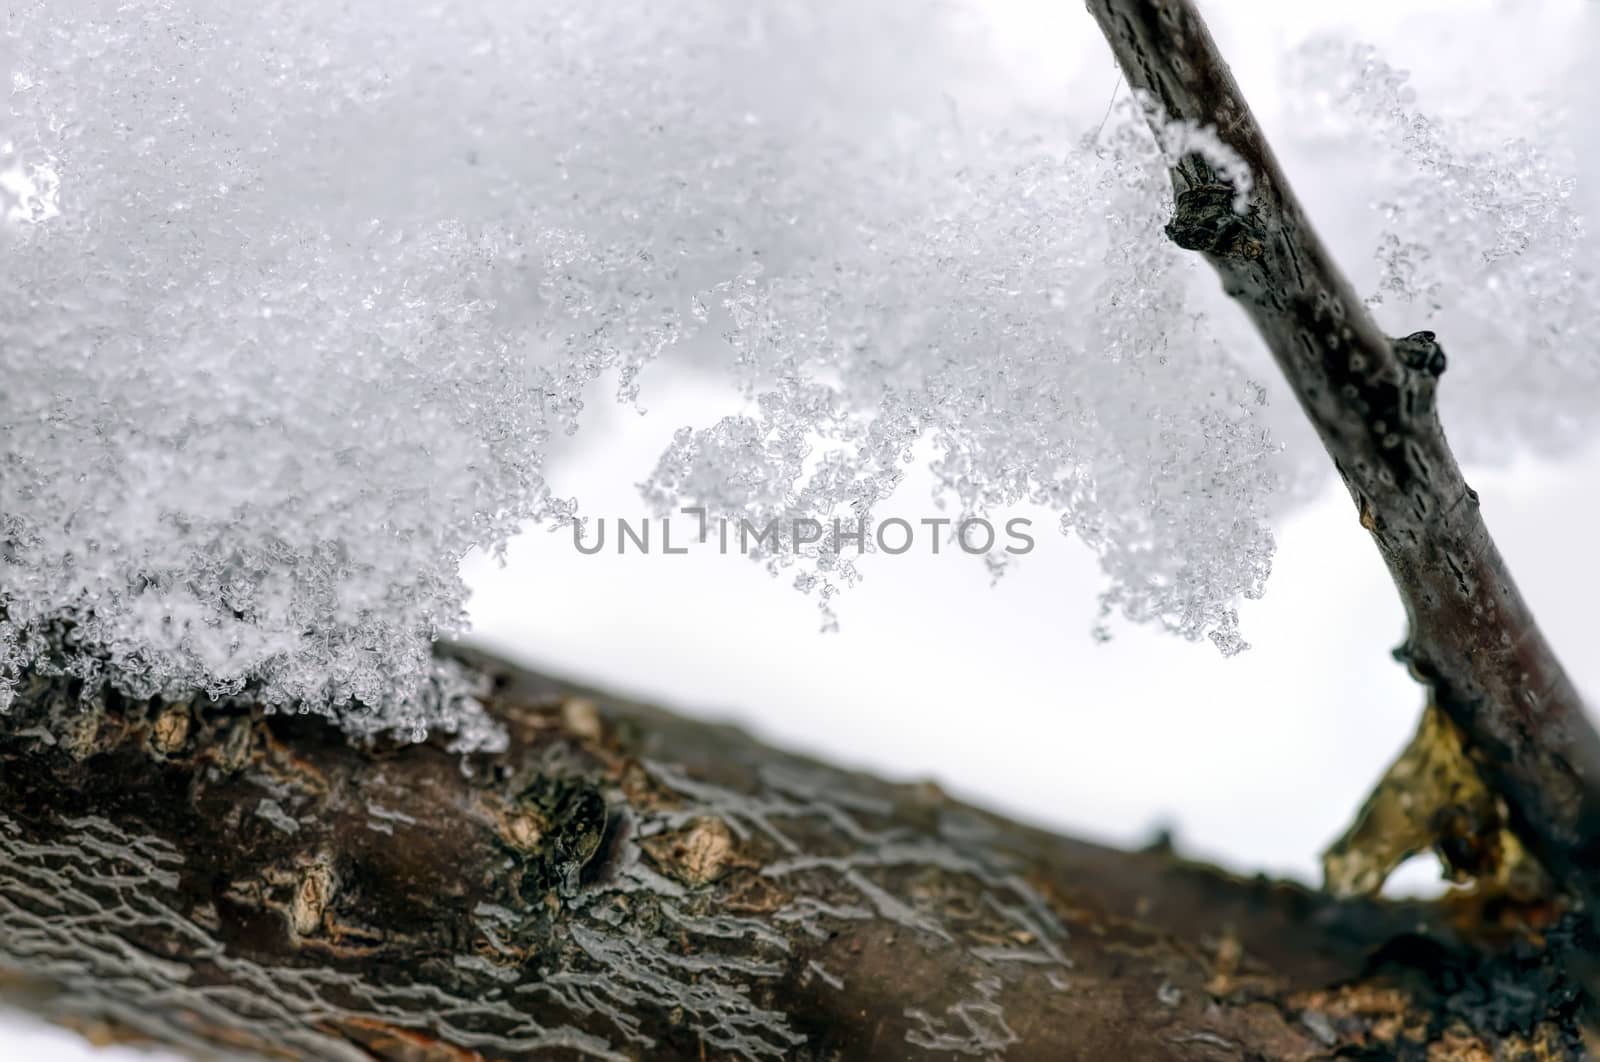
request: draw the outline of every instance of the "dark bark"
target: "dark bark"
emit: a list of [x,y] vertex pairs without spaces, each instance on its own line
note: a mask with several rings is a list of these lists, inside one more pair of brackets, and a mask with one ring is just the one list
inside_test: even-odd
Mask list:
[[1559,909],[1488,904],[1343,904],[1297,886],[1236,879],[1157,850],[1126,854],[1052,836],[958,804],[928,785],[894,785],[779,753],[741,734],[480,661],[496,678],[490,708],[511,734],[507,752],[463,758],[441,744],[360,750],[318,717],[261,716],[243,705],[138,703],[37,678],[0,736],[0,962],[11,995],[28,991],[32,1008],[109,1036],[301,1058],[959,1058],[1327,1058],[1341,1051],[1380,1057],[1580,1057],[1579,997],[1556,960],[1573,935]]
[[[1159,850],[1125,854],[1049,835],[953,802],[930,786],[899,786],[785,755],[738,733],[480,661],[498,682],[489,707],[511,734],[507,752],[463,757],[429,744],[360,749],[319,718],[265,717],[246,704],[138,702],[35,675],[0,738],[0,985],[38,1011],[106,1036],[294,1058],[1272,1058],[1583,1058],[1582,993],[1568,971],[1596,941],[1581,911],[1484,897],[1431,904],[1342,903],[1296,886],[1233,878]],[[1205,252],[1263,334],[1327,445],[1395,577],[1413,622],[1404,656],[1458,725],[1526,838],[1560,881],[1590,899],[1598,850],[1590,839],[1600,742],[1509,578],[1446,444],[1432,402],[1444,356],[1424,333],[1393,342],[1378,332],[1317,240],[1192,7],[1180,2],[1090,0],[1128,78],[1174,117],[1214,125],[1255,176],[1249,213],[1231,214],[1231,191],[1198,156],[1177,165],[1174,240]]]
[[1148,94],[1166,118],[1208,125],[1242,159],[1254,179],[1246,215],[1232,211],[1232,189],[1205,159],[1189,154],[1172,169],[1177,209],[1168,233],[1179,245],[1205,253],[1230,296],[1249,314],[1332,457],[1393,577],[1410,619],[1409,638],[1397,653],[1469,740],[1469,753],[1509,809],[1513,827],[1560,883],[1593,908],[1600,899],[1600,742],[1581,699],[1535,622],[1481,518],[1477,494],[1467,485],[1448,445],[1435,406],[1435,391],[1446,360],[1432,333],[1421,332],[1395,341],[1382,334],[1312,228],[1201,18],[1189,0],[1088,0],[1131,87]]

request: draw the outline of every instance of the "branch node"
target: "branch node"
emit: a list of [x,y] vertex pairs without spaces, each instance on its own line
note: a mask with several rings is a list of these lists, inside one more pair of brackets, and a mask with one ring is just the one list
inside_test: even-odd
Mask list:
[[1442,375],[1447,366],[1447,360],[1432,331],[1422,330],[1391,341],[1395,355],[1407,369],[1436,378]]
[[1261,255],[1264,238],[1254,206],[1244,216],[1234,210],[1236,191],[1225,182],[1193,185],[1177,194],[1173,218],[1165,227],[1166,234],[1179,248],[1227,258],[1258,259]]

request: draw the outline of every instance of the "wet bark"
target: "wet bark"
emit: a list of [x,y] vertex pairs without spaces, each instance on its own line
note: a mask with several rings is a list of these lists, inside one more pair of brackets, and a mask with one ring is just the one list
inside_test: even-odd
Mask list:
[[1155,104],[1152,122],[1189,121],[1210,128],[1242,161],[1253,179],[1246,212],[1234,213],[1232,186],[1200,155],[1186,155],[1172,169],[1177,208],[1167,233],[1178,245],[1204,253],[1228,292],[1251,317],[1333,459],[1408,611],[1410,637],[1397,654],[1467,738],[1468,750],[1494,791],[1506,801],[1514,830],[1566,890],[1593,909],[1600,903],[1600,740],[1576,691],[1520,594],[1447,443],[1435,401],[1446,356],[1432,332],[1391,339],[1379,330],[1311,225],[1195,7],[1189,0],[1087,0],[1129,84]]
[[1293,885],[1230,877],[1163,851],[1118,852],[1013,824],[950,799],[930,785],[898,785],[787,755],[733,730],[593,693],[479,657],[494,686],[489,707],[511,736],[504,753],[463,755],[429,744],[361,749],[318,717],[264,716],[246,704],[137,702],[36,677],[0,737],[0,978],[12,1000],[103,1037],[299,1059],[787,1058],[1223,1059],[1581,1057],[1580,998],[1558,959],[1581,941],[1560,909],[1469,900],[1437,904],[1342,903]]

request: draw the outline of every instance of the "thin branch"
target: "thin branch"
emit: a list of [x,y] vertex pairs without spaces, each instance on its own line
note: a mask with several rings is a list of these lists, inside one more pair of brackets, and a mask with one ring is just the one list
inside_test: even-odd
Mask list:
[[1199,155],[1186,156],[1172,169],[1177,208],[1167,234],[1183,248],[1204,252],[1231,296],[1248,312],[1331,455],[1392,575],[1410,618],[1409,639],[1397,653],[1467,737],[1479,767],[1508,804],[1514,827],[1556,878],[1592,907],[1600,895],[1600,742],[1577,692],[1533,619],[1483,521],[1476,493],[1467,485],[1446,441],[1433,401],[1445,357],[1430,332],[1392,340],[1379,331],[1308,221],[1199,14],[1188,0],[1087,0],[1131,86],[1160,106],[1161,118],[1213,126],[1222,142],[1246,163],[1254,180],[1246,216],[1232,212],[1232,187]]

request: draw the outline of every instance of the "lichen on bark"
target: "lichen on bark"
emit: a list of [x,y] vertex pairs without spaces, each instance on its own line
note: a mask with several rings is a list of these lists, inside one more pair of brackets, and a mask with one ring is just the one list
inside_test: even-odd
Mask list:
[[12,990],[36,989],[30,1005],[57,1019],[185,1047],[295,1058],[1092,1058],[1323,1057],[1339,1050],[1389,1050],[1434,1058],[1465,1043],[1509,1055],[1535,1044],[1578,1058],[1578,996],[1556,958],[1575,941],[1570,914],[1555,906],[1341,903],[1294,886],[1236,880],[1157,851],[1121,854],[1021,827],[952,801],[931,785],[894,785],[776,752],[729,728],[687,720],[476,658],[494,688],[488,708],[511,738],[505,752],[460,755],[442,744],[356,746],[322,719],[263,714],[245,702],[138,702],[60,679],[33,678],[0,743],[0,965]]

